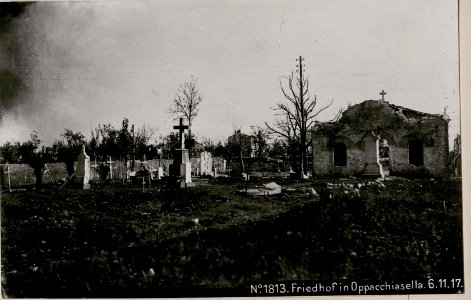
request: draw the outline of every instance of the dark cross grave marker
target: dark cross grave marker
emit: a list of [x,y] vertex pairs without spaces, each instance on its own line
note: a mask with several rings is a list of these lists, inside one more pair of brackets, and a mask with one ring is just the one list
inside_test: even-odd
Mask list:
[[379,93],[382,97],[382,99],[380,100],[384,101],[384,96],[387,94],[383,89],[381,93]]
[[183,118],[180,118],[179,125],[172,126],[174,127],[172,128],[179,130],[179,137],[181,145],[181,149],[184,149],[184,131],[185,129],[189,129],[189,127],[188,125],[184,125],[183,120]]

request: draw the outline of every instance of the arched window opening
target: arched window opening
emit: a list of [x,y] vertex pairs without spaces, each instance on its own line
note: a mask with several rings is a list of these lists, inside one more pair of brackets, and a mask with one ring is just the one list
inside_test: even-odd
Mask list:
[[347,149],[345,144],[343,143],[336,143],[334,146],[334,165],[337,166],[346,166],[347,164]]
[[412,140],[409,144],[409,163],[416,166],[420,166],[424,164],[423,143],[422,141],[418,140]]

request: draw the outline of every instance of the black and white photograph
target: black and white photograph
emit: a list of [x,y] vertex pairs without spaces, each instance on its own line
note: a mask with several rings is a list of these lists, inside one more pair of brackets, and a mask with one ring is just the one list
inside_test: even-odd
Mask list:
[[6,298],[127,298],[418,295],[465,296],[465,276],[461,105],[459,0],[423,0],[273,0],[166,0],[108,1],[0,2],[0,183],[1,221],[1,297]]

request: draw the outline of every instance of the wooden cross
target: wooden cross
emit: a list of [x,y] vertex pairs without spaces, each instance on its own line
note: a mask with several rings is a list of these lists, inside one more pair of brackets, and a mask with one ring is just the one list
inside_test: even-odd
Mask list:
[[45,163],[44,168],[43,176],[48,175],[51,183],[54,182],[51,175],[50,168],[49,170],[47,163],[46,165]]
[[8,175],[8,189],[11,193],[11,174],[10,176],[11,171],[8,162],[6,165],[6,171],[3,172]]
[[106,163],[109,163],[110,171],[110,178],[112,181],[113,177],[113,168],[112,164],[113,162],[111,158],[111,156],[109,156],[109,161]]
[[90,166],[92,167],[90,168],[93,168],[93,178],[95,178],[98,176],[96,175],[97,173],[98,164],[97,164],[95,152],[94,153],[94,164]]
[[382,101],[384,101],[384,96],[387,94],[383,89],[381,93],[379,93],[382,97]]
[[181,149],[184,149],[184,131],[185,129],[189,129],[189,126],[183,124],[183,118],[180,118],[179,123],[179,125],[177,125],[173,126],[174,129],[178,129],[179,131],[179,137],[181,144]]

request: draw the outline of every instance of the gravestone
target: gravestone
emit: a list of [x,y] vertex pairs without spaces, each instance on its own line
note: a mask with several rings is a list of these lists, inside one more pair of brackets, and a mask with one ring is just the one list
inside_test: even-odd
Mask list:
[[82,145],[82,151],[78,157],[76,170],[74,179],[75,183],[79,184],[83,189],[89,189],[90,187],[89,180],[90,182],[90,157],[86,154],[85,149],[85,145]]
[[207,152],[208,151],[204,151],[201,153],[200,160],[200,172],[198,172],[202,175],[212,175],[212,170],[213,162],[211,153]]
[[164,176],[163,166],[162,168],[161,163],[161,159],[162,153],[163,153],[161,148],[159,148],[158,150],[157,148],[157,153],[159,158],[159,162],[157,170],[156,178],[159,179],[161,179],[162,176]]
[[364,176],[369,177],[377,177],[384,178],[384,174],[382,168],[382,166],[379,161],[379,143],[380,137],[376,135],[372,132],[371,132],[366,135],[364,139],[365,147],[365,163]]
[[161,167],[156,168],[158,169],[153,169],[152,174],[152,178],[155,180],[156,179],[160,180],[163,175],[164,175],[163,172],[163,168]]
[[98,173],[99,164],[97,162],[96,157],[95,155],[94,163],[95,164],[91,165],[91,170],[94,172],[91,172],[91,178],[95,180],[96,179],[99,177],[99,171]]
[[183,124],[183,118],[180,118],[180,124],[174,127],[174,129],[179,129],[180,149],[174,149],[174,157],[173,164],[169,164],[169,175],[172,177],[179,177],[182,184],[186,184],[191,183],[191,162],[190,164],[188,149],[185,149],[184,142],[184,130],[189,128],[188,126]]
[[143,186],[143,192],[144,190],[144,185],[146,185],[149,187],[151,186],[151,182],[152,176],[151,170],[149,170],[146,166],[146,165],[141,163],[141,169],[135,173],[135,180],[142,182]]

